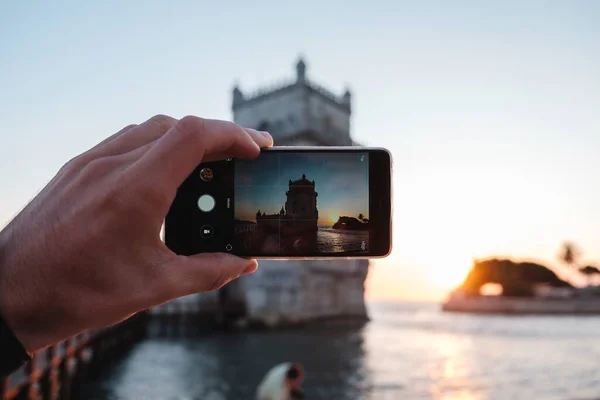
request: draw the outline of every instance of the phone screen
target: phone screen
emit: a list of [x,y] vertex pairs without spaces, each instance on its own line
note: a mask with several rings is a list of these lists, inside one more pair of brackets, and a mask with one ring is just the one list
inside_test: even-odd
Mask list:
[[234,228],[233,245],[244,254],[267,255],[351,253],[368,253],[370,248],[369,215],[369,152],[347,153],[289,153],[267,152],[255,160],[250,161],[236,160],[234,166]]
[[180,187],[165,222],[165,242],[175,253],[188,255],[204,252],[229,252],[240,256],[262,258],[289,258],[380,257],[389,254],[391,229],[391,160],[387,151],[361,148],[344,149],[312,148],[274,148],[265,150],[254,160],[229,159],[224,161],[201,164]]

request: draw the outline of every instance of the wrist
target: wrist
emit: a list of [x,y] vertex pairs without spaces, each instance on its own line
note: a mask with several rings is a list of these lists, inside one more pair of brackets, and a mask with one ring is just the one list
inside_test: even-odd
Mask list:
[[10,313],[11,286],[9,282],[10,268],[8,259],[9,237],[9,233],[10,226],[11,225],[0,231],[0,316],[8,326],[8,316]]
[[8,263],[8,234],[7,229],[0,231],[0,354],[2,354],[2,361],[0,364],[0,377],[9,375],[23,364],[31,359],[31,355],[25,348],[22,341],[18,337],[10,321],[13,315],[12,306],[10,284],[8,283],[10,267]]
[[73,288],[58,287],[56,278],[53,274],[48,275],[40,266],[56,265],[60,250],[55,246],[49,246],[42,243],[34,243],[21,235],[19,229],[9,227],[0,232],[0,315],[25,349],[30,354],[57,342],[71,335],[73,330],[73,324],[81,314],[81,308],[75,304],[65,301],[64,293],[72,293]]
[[17,240],[10,225],[0,232],[0,318],[3,319],[6,326],[14,335],[28,353],[30,353],[42,347],[39,343],[34,332],[26,328],[30,325],[29,321],[36,318],[33,308],[35,300],[38,296],[34,294],[33,296],[23,296],[25,288],[24,287],[28,282],[23,279],[23,276],[29,275],[32,271],[27,271],[28,267],[20,262],[18,253]]

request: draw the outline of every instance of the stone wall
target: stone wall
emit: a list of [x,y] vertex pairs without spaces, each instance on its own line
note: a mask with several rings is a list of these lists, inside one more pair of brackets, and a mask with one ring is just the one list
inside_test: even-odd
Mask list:
[[231,301],[243,301],[246,309],[246,322],[263,324],[272,326],[303,322],[321,318],[336,318],[340,317],[361,318],[368,318],[364,300],[364,285],[368,270],[368,261],[362,260],[316,261],[270,261],[262,260],[258,272],[231,283]]

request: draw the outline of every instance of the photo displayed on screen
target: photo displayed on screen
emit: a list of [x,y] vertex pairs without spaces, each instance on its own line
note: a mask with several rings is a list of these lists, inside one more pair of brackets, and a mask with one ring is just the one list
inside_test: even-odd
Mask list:
[[235,247],[247,254],[279,255],[333,253],[347,254],[369,253],[369,166],[368,153],[272,153],[264,152],[257,159],[250,161],[236,160],[234,194],[235,226]]

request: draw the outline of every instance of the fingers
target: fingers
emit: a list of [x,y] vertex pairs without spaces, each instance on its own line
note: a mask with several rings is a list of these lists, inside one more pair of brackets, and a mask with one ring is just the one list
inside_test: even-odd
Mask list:
[[243,128],[252,138],[257,144],[261,148],[272,147],[274,142],[272,137],[269,132],[263,131],[259,131],[249,128]]
[[240,276],[250,274],[256,271],[258,265],[256,260],[237,257],[226,253],[205,253],[191,256],[175,256],[172,261],[166,265],[162,272],[163,276],[158,276],[159,283],[165,286],[157,293],[162,293],[169,299],[176,298],[195,293],[212,291],[216,290]]
[[101,157],[120,155],[130,152],[155,141],[161,137],[178,122],[176,119],[165,115],[157,115],[139,125],[131,125],[117,133],[98,145],[92,150],[95,155]]
[[[269,147],[273,147],[273,140],[271,136],[266,132],[261,132],[253,129],[247,128],[243,128],[252,138],[257,144],[264,140],[265,136],[271,141],[266,145],[260,147],[262,148]],[[225,160],[225,159],[235,157],[235,155],[230,152],[223,152],[219,153],[212,154],[208,155],[208,153],[201,162],[209,162]]]
[[273,139],[269,132],[263,131],[259,131],[249,128],[243,128],[253,139],[259,146],[260,148],[271,147],[273,146]]
[[137,164],[141,170],[151,172],[146,175],[153,177],[154,182],[164,185],[166,189],[176,189],[194,169],[202,162],[226,154],[232,157],[247,159],[255,158],[260,152],[260,148],[272,146],[273,140],[269,134],[250,130],[246,130],[231,122],[218,120],[204,119],[189,116],[180,120],[154,144]]

